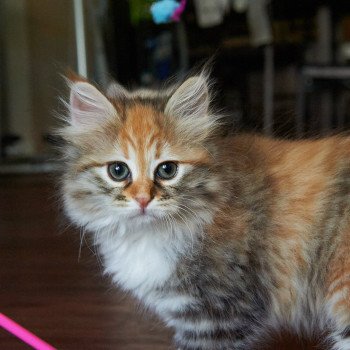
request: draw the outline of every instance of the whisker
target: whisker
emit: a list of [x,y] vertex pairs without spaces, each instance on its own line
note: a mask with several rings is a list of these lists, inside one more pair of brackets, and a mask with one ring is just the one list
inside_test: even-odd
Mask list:
[[[191,237],[191,247],[193,250],[194,244],[195,236],[192,229],[190,227],[187,222],[186,217],[185,217],[179,212],[176,213],[180,219],[186,226],[187,227]],[[180,212],[181,210],[184,211],[186,213],[185,209],[180,207],[179,205],[171,204],[168,205],[172,207],[173,208],[178,209]],[[191,215],[191,212],[187,211],[190,215]],[[172,218],[174,219],[174,217],[172,214]]]

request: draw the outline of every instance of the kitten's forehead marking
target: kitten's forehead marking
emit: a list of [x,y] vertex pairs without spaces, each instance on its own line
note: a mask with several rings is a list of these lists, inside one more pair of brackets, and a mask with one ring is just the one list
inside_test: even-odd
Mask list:
[[151,178],[152,177],[156,160],[160,158],[162,154],[162,148],[164,145],[164,136],[161,131],[160,126],[160,117],[159,112],[154,109],[150,106],[136,104],[126,110],[126,119],[122,129],[119,134],[119,142],[122,150],[126,158],[130,160],[131,170],[135,179],[147,176]]

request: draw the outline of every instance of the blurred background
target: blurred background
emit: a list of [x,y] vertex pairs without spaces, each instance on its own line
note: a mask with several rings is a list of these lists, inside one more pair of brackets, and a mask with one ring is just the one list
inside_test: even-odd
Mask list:
[[[71,69],[105,88],[114,79],[131,88],[135,86],[155,87],[174,75],[181,76],[213,57],[212,70],[217,96],[215,103],[227,116],[227,134],[239,130],[257,131],[265,134],[294,139],[350,130],[350,0],[188,0],[180,22],[154,24],[149,8],[155,1],[145,0],[0,0],[0,310],[60,349],[77,349],[160,350],[171,349],[171,331],[164,328],[160,322],[148,316],[141,316],[134,302],[110,285],[108,278],[102,278],[102,269],[97,253],[87,237],[77,232],[65,220],[60,205],[54,146],[59,142],[52,133],[59,123],[56,115],[64,112],[59,98],[68,98],[63,76]],[[322,342],[325,334],[315,334],[314,339],[303,339],[284,333],[274,335],[258,346],[259,350],[328,349]],[[25,345],[0,328],[0,348],[8,350],[29,349]]]
[[15,168],[24,171],[45,168],[42,163],[51,158],[52,150],[50,146],[52,129],[58,124],[55,114],[63,111],[58,98],[67,94],[62,76],[69,69],[76,71],[104,87],[112,78],[130,87],[138,85],[153,87],[175,74],[180,75],[214,55],[213,74],[219,93],[216,103],[227,112],[230,125],[247,130],[254,130],[285,137],[300,137],[347,129],[350,123],[350,4],[348,0],[327,1],[315,0],[296,1],[286,0],[273,1],[263,0],[189,0],[180,22],[156,25],[153,21],[150,12],[151,0],[79,0],[0,0],[0,36],[0,122],[1,152],[0,171],[5,172]]

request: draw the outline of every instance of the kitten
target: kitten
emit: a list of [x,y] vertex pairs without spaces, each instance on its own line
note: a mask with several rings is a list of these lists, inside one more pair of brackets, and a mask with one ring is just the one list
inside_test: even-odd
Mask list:
[[74,223],[93,233],[95,241],[104,260],[105,270],[120,287],[130,292],[156,313],[175,331],[174,342],[180,350],[199,350],[250,349],[270,329],[289,326],[298,331],[328,330],[331,349],[350,350],[350,139],[339,136],[316,140],[284,141],[253,135],[239,135],[223,138],[216,132],[221,119],[211,111],[209,81],[204,73],[189,78],[180,85],[161,91],[138,90],[131,92],[116,84],[110,87],[105,94],[86,81],[78,80],[70,82],[69,123],[60,131],[66,141],[63,151],[66,159],[63,189],[65,211]]

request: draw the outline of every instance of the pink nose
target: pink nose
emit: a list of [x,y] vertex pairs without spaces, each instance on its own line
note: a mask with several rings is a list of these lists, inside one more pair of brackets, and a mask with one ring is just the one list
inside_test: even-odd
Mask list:
[[144,210],[148,205],[151,200],[149,197],[145,196],[138,196],[134,199],[139,203],[141,209],[144,211]]

